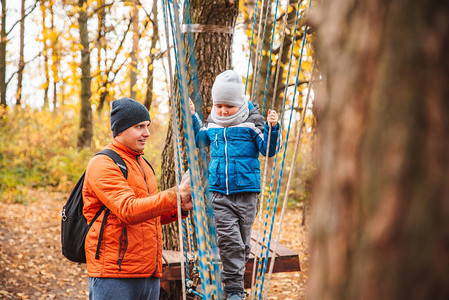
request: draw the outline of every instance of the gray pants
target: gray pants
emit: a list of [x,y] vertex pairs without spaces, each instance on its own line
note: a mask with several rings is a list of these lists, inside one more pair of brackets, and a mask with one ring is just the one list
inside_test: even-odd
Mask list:
[[218,246],[223,268],[222,275],[222,280],[224,284],[224,291],[228,292],[233,291],[244,291],[244,279],[245,265],[249,258],[251,247],[251,228],[254,222],[257,211],[258,193],[253,192],[239,193],[227,196],[213,191],[213,206],[214,216],[218,238]]

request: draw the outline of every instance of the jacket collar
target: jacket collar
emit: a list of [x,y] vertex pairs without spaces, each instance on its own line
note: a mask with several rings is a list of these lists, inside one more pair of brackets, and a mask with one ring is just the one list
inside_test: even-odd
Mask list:
[[144,154],[142,153],[144,152],[137,152],[133,150],[119,142],[116,138],[113,138],[110,144],[112,148],[115,148],[122,152],[124,152],[128,155],[136,157]]

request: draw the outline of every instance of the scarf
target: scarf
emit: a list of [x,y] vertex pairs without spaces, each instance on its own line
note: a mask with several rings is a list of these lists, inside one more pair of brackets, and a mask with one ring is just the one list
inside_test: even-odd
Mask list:
[[213,106],[210,117],[217,124],[223,127],[229,127],[237,125],[242,123],[247,119],[249,114],[248,101],[245,101],[243,105],[240,108],[238,112],[230,116],[220,116],[216,113],[215,108],[215,106]]

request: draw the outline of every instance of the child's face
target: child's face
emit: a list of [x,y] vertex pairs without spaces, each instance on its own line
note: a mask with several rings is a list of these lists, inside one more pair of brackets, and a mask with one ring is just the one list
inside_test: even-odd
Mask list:
[[239,110],[239,108],[238,107],[224,104],[216,104],[214,105],[216,113],[220,116],[230,116],[238,112]]

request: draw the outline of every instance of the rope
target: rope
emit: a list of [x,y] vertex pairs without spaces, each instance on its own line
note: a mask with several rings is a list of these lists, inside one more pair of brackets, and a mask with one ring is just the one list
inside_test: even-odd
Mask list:
[[[285,34],[287,23],[288,9],[290,4],[290,0],[288,0],[286,4],[285,12],[284,17],[283,28],[280,46],[281,44],[280,50],[276,73],[274,74],[279,74],[281,57],[282,57]],[[266,156],[265,161],[263,175],[262,189],[262,193],[260,202],[259,207],[259,216],[258,220],[259,220],[257,229],[257,233],[259,236],[260,224],[260,217],[262,214],[262,206],[264,198],[265,192],[264,194],[264,189],[266,184],[266,180],[268,167],[268,156]],[[255,256],[253,265],[253,269],[251,285],[251,298],[254,291],[254,284],[257,261],[257,256]],[[278,84],[278,80],[280,76],[276,76],[275,81],[275,86],[273,92],[273,96],[271,106],[272,109],[274,106],[277,88]],[[267,153],[269,153],[270,142],[271,138],[271,131],[272,129],[270,125],[267,146]],[[259,250],[258,243],[256,243],[256,254]],[[272,38],[273,40],[274,30],[275,26],[273,26]],[[268,83],[268,79],[266,82]],[[271,46],[272,49],[272,43]],[[265,105],[265,99],[264,102]]]
[[280,186],[284,168],[286,154],[288,143],[289,136],[291,123],[294,109],[294,105],[298,83],[299,74],[301,67],[302,57],[304,48],[307,29],[306,25],[303,38],[303,43],[300,55],[300,60],[296,76],[296,81],[291,108],[289,123],[285,141],[283,154],[279,176],[275,199],[275,204],[273,210],[272,219],[269,234],[268,245],[266,249],[266,258],[264,262],[263,267],[261,281],[261,287],[263,287],[268,258],[271,241],[271,237],[273,229],[274,219],[276,211],[277,203],[280,190]]
[[[203,196],[206,213],[203,217],[206,219],[208,232],[207,231],[206,240],[209,247],[207,248],[209,261],[212,265],[210,269],[211,283],[214,288],[213,291],[215,299],[222,296],[223,292],[221,284],[220,269],[220,262],[218,248],[216,241],[216,233],[215,224],[213,220],[213,212],[211,200],[211,195],[208,189],[208,184],[205,184],[205,187]],[[196,97],[195,96],[196,103],[200,102],[198,94],[199,89],[196,68],[197,65],[195,55],[192,54],[190,64],[192,71],[192,80]],[[187,13],[185,15],[185,23],[189,26],[191,22],[190,17],[190,2],[187,2],[186,9]],[[193,37],[191,33],[186,33],[187,41],[190,46],[194,45]],[[208,178],[208,166],[203,163],[203,178]],[[207,162],[207,152],[200,150],[202,162]],[[216,26],[217,28],[221,26]]]
[[[253,47],[253,41],[255,29],[256,19],[258,5],[259,1],[256,1],[254,12],[253,26],[252,29],[251,39],[248,63],[247,68],[247,72],[245,84],[245,94],[247,93],[247,89],[249,74],[249,69],[251,61],[252,52],[251,50]],[[265,0],[262,0],[262,8],[263,6],[263,1]],[[261,30],[257,31],[260,32],[260,31]]]
[[[185,272],[181,271],[182,290],[183,300],[186,300],[186,283],[190,282],[189,262],[196,259],[193,250],[193,238],[191,232],[191,223],[190,216],[186,219],[181,219],[180,197],[178,195],[178,200],[177,204],[178,208],[178,227],[179,237],[180,253],[184,253],[184,256],[181,255],[181,270],[186,270]],[[174,85],[172,84],[171,79],[173,75],[172,70],[171,56],[168,50],[169,76],[169,86],[173,88],[170,89],[170,100],[172,108],[172,125],[175,132],[175,145],[174,149],[175,161],[175,173],[176,185],[179,186],[179,180],[181,177],[180,169],[184,170],[182,159],[183,156],[182,151],[180,135],[180,126],[177,112],[177,106],[173,96]],[[167,50],[171,49],[170,48],[169,34],[167,18],[167,3],[163,0],[164,26],[166,37]],[[190,237],[190,243],[186,237],[188,233]],[[188,251],[190,250],[191,254],[191,259],[189,259]],[[191,287],[188,291],[192,291]],[[179,164],[180,168],[177,168]],[[175,52],[176,48],[174,48]]]
[[[195,151],[196,147],[194,141],[191,116],[185,113],[189,110],[187,100],[188,99],[187,90],[185,58],[185,53],[181,42],[178,13],[176,1],[169,1],[173,4],[175,20],[173,20],[170,5],[168,5],[170,19],[172,26],[172,33],[175,47],[176,68],[179,87],[181,107],[181,114],[183,118],[184,131],[187,151],[187,157],[191,174],[192,197],[195,223],[196,223],[195,229],[197,238],[199,271],[204,299],[212,299],[210,283],[216,286],[219,275],[214,264],[212,269],[208,269],[208,262],[213,261],[214,254],[218,254],[218,250],[215,249],[213,254],[207,246],[207,241],[209,244],[217,244],[207,239],[210,237],[215,237],[215,235],[211,235],[210,229],[213,222],[208,221],[206,210],[204,206],[204,192],[200,183],[201,179],[198,164],[198,158]],[[213,289],[215,299],[218,299],[218,294],[220,288]],[[190,288],[186,291],[193,292]]]
[[[291,123],[292,113],[291,113],[287,132],[283,155],[275,199],[272,216],[269,234],[268,235],[268,240],[264,256],[261,256],[258,266],[257,272],[253,276],[257,274],[255,296],[257,296],[257,291],[260,282],[260,289],[263,289],[265,273],[269,252],[273,228],[274,218],[276,211],[279,193],[280,183],[282,176],[285,161],[285,157],[290,129]],[[290,61],[288,71],[287,82],[285,88],[283,105],[281,117],[281,120],[283,120],[289,77],[290,79],[290,73],[292,57],[298,19],[300,2],[298,2],[297,12],[291,50]],[[262,247],[262,249],[265,245],[265,241],[267,238],[267,231],[269,212],[270,212],[272,188],[273,188],[274,171],[276,167],[277,155],[274,162],[273,173],[271,182],[268,202],[267,207],[267,212],[265,216],[265,220]],[[302,61],[302,56],[305,44],[305,40],[307,32],[307,27],[306,25],[304,32],[299,63],[296,76],[295,90],[293,96],[292,105],[291,109],[293,110],[296,97],[296,92],[298,83],[299,73]],[[309,0],[309,11],[310,9],[310,2]],[[263,259],[264,260],[263,267],[262,264]]]
[[[174,149],[175,162],[175,175],[176,185],[178,188],[177,202],[178,222],[179,241],[180,253],[184,253],[185,246],[185,239],[181,238],[185,235],[181,234],[185,231],[185,222],[182,222],[181,213],[181,198],[179,192],[179,183],[181,176],[180,169],[183,168],[181,159],[182,155],[179,149],[179,141],[177,138]],[[176,133],[176,138],[179,134],[178,129],[180,127],[175,124],[175,120],[179,125],[178,117],[175,118],[175,103],[173,95],[173,89],[174,88],[170,88],[170,94],[169,98],[172,106],[172,126]],[[186,300],[186,282],[189,278],[189,272],[181,271],[182,292],[183,300]],[[165,19],[164,26],[166,37],[167,49],[170,50],[169,43],[169,39],[168,26],[166,16],[166,9],[165,0],[163,4],[164,21]],[[169,86],[173,87],[173,84],[171,83],[172,73],[171,56],[168,51],[169,75]],[[184,258],[181,255],[181,270],[184,270],[186,262],[188,262],[187,254]],[[178,168],[178,164],[180,167],[182,168]]]
[[263,48],[263,43],[265,35],[267,21],[270,9],[270,5],[268,3],[265,17],[264,26],[263,30],[262,41],[260,41],[260,33],[264,4],[264,0],[262,0],[261,10],[260,14],[259,25],[257,43],[257,49],[256,53],[254,69],[253,74],[253,80],[252,87],[251,98],[250,98],[253,103],[255,103],[255,94],[256,90],[255,88],[257,85],[260,66],[261,60],[261,55]]
[[[273,45],[274,37],[276,25],[277,18],[278,6],[279,0],[276,0],[276,7],[275,11],[272,31],[270,45],[270,50],[268,58],[268,62],[267,73],[265,83],[265,90],[264,94],[263,103],[262,114],[264,114],[265,110],[266,96],[267,98],[268,89],[268,85],[270,76],[271,64],[272,58],[271,60]],[[283,48],[281,43],[281,49]],[[275,94],[275,90],[274,93],[272,94]]]
[[267,296],[268,289],[274,267],[275,260],[277,248],[278,243],[280,238],[281,230],[282,225],[288,201],[288,197],[290,188],[291,180],[294,172],[296,159],[299,147],[302,131],[304,125],[305,117],[309,101],[315,67],[315,60],[312,67],[311,76],[309,82],[308,91],[302,114],[298,132],[297,132],[295,149],[294,152],[290,168],[290,171],[285,191],[282,209],[275,241],[273,251],[272,257],[268,274],[268,278],[264,290],[263,299],[265,300]]
[[[192,120],[189,113],[188,94],[186,71],[186,53],[182,46],[178,7],[177,0],[163,0],[164,6],[164,14],[167,36],[167,48],[169,44],[166,10],[170,11],[174,49],[176,61],[176,74],[178,82],[180,97],[180,106],[183,122],[187,153],[187,158],[191,175],[192,198],[198,249],[198,261],[203,295],[184,285],[186,281],[183,277],[183,293],[187,292],[200,296],[204,299],[220,299],[221,295],[220,291],[221,287],[219,277],[218,265],[214,259],[218,256],[218,250],[215,239],[215,228],[211,222],[212,208],[209,202],[210,197],[206,186],[205,190],[201,185],[201,178],[193,131]],[[263,241],[261,252],[265,249],[266,258],[261,256],[258,266],[258,270],[252,274],[257,274],[257,287],[262,288],[258,298],[262,297],[267,262],[280,188],[293,112],[306,37],[307,31],[307,26],[305,26],[294,90],[292,104],[276,194],[273,209],[267,247],[264,242],[267,238],[267,229],[270,210],[277,156],[275,157],[265,220]],[[253,75],[252,100],[255,101],[256,88],[258,79],[268,16],[271,9],[268,3],[266,11],[262,42],[258,44]],[[178,166],[182,166],[182,150],[180,144],[179,122],[178,115],[174,113],[178,127],[173,126],[176,133],[176,146],[175,155],[177,163],[175,167],[178,181],[180,177],[180,172]],[[299,0],[296,18],[286,84],[285,88],[281,118],[281,125],[283,120],[295,38],[299,12],[300,1]],[[268,68],[265,89],[263,111],[265,110],[265,106],[271,67],[271,59],[279,0],[277,0],[271,40]],[[202,28],[197,24],[192,24],[186,19],[185,31],[189,45],[193,44],[191,32],[203,32],[208,28]],[[263,191],[259,217],[261,217],[268,159],[267,157],[265,163]],[[259,20],[258,41],[260,37],[264,0],[262,0],[262,7]],[[187,235],[193,240],[192,233],[183,234],[188,230],[183,222],[183,228],[179,227],[180,234]],[[288,10],[290,1],[288,0],[281,45],[283,44]],[[275,250],[266,285],[268,287],[275,258]],[[279,78],[276,78],[272,102],[273,107]],[[173,98],[173,92],[171,91],[172,110],[176,111],[177,106]],[[180,236],[180,249],[188,248],[186,238],[182,244]],[[196,72],[192,72],[192,82],[197,84]],[[269,152],[269,143],[271,135],[270,127],[268,138],[267,155]],[[285,209],[286,199],[285,197],[281,216],[282,220]],[[252,48],[255,24],[254,19],[251,43]],[[174,14],[172,14],[169,2],[173,5]],[[189,261],[187,255],[180,262]],[[211,284],[218,287],[211,291]],[[170,72],[170,79],[172,67],[169,58]],[[280,63],[278,63],[276,72],[279,72]],[[178,208],[180,212],[180,199],[178,199]],[[189,1],[184,8],[189,9]],[[287,182],[287,192],[291,183]],[[258,276],[262,268],[262,277]],[[248,79],[244,90],[247,90]],[[259,295],[256,288],[255,296]],[[257,3],[254,11],[257,13]],[[266,298],[266,289],[263,297]],[[304,123],[302,119],[301,130]],[[256,255],[254,268],[257,260]],[[249,63],[247,72],[249,74]],[[282,134],[278,137],[280,141]],[[279,237],[279,226],[277,239]],[[185,264],[181,263],[183,269]],[[306,108],[303,113],[303,118]]]

